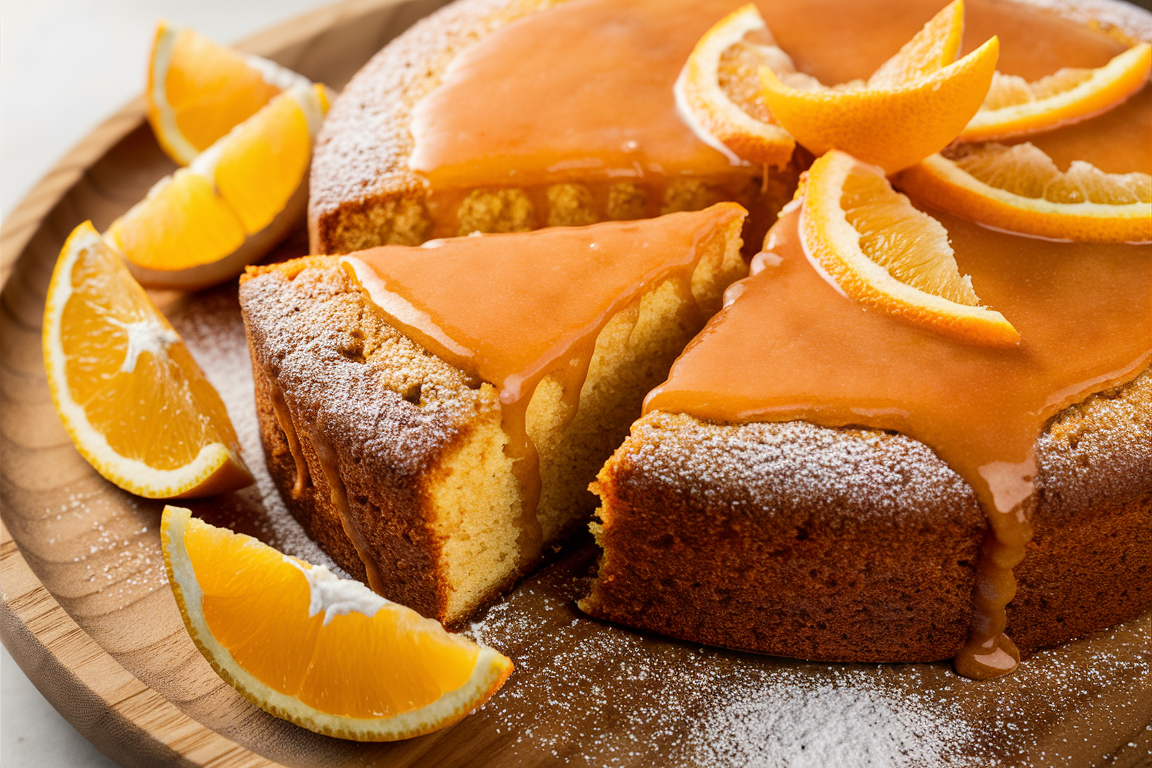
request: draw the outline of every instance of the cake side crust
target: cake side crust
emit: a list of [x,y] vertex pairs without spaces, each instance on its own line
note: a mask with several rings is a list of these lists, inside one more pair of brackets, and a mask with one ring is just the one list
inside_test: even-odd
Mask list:
[[[971,488],[926,446],[904,436],[872,430],[823,428],[799,422],[722,425],[659,412],[646,415],[600,474],[597,487],[603,501],[598,537],[604,549],[599,575],[581,607],[594,616],[696,642],[799,658],[846,661],[933,661],[952,657],[968,637],[976,565],[988,525]],[[1037,535],[1017,573],[1020,587],[1009,609],[1008,632],[1026,654],[1138,615],[1152,604],[1147,575],[1152,564],[1150,501],[1152,494],[1152,374],[1145,372],[1132,382],[1058,414],[1037,445],[1041,492],[1034,520]]]

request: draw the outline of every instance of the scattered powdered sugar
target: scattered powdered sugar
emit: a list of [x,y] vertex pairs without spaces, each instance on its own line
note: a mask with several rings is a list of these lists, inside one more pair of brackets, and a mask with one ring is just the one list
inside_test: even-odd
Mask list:
[[808,676],[786,673],[752,676],[740,681],[731,702],[698,725],[691,738],[694,759],[702,766],[787,766],[794,768],[859,765],[878,766],[981,765],[977,760],[952,753],[958,744],[971,744],[975,733],[972,727],[929,696],[913,695],[903,698],[877,684],[875,672],[868,670],[848,670],[833,681],[809,682]]
[[824,768],[967,768],[999,766],[1072,767],[1092,764],[1126,744],[1152,711],[1148,616],[1026,660],[1013,676],[983,683],[959,678],[948,663],[887,665],[813,663],[713,649],[636,633],[586,618],[574,604],[586,592],[589,555],[577,553],[525,583],[469,627],[465,634],[510,656],[517,667],[502,691],[476,713],[508,740],[507,752],[493,755],[502,764],[535,763],[541,754],[574,766],[688,765],[697,768]]

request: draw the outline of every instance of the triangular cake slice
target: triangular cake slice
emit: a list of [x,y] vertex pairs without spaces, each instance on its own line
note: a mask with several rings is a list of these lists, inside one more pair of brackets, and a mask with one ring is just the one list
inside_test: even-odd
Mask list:
[[463,621],[538,561],[542,548],[587,522],[596,501],[586,488],[638,415],[644,394],[664,378],[673,360],[719,305],[726,286],[747,272],[740,253],[744,208],[725,203],[699,212],[674,214],[657,219],[433,241],[421,247],[389,246],[342,257],[309,257],[248,270],[239,290],[255,375],[257,405],[269,468],[303,528],[343,567],[388,597],[451,625]]

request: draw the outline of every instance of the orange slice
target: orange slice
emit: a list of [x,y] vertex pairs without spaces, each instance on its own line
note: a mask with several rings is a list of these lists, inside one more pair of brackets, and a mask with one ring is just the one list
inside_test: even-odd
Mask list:
[[150,60],[147,95],[149,121],[159,142],[168,155],[182,165],[187,165],[200,153],[252,115],[282,91],[298,84],[310,84],[305,78],[265,59],[224,48],[192,30],[174,27],[162,21],[157,28]]
[[43,350],[49,386],[56,409],[77,449],[100,474],[123,489],[149,498],[173,498],[212,495],[243,487],[253,482],[239,455],[238,441],[222,400],[204,376],[173,329],[88,221],[75,228],[61,251],[48,289],[43,328]]
[[867,89],[884,89],[898,87],[926,77],[955,62],[960,50],[963,35],[965,9],[962,0],[955,0],[939,12],[896,54],[879,67],[868,80]]
[[845,153],[833,150],[818,159],[808,171],[800,222],[801,238],[806,255],[843,293],[867,307],[880,310],[962,342],[1010,347],[1019,341],[1018,333],[999,312],[980,306],[969,277],[960,276],[945,229],[938,221],[914,208],[906,197],[892,190],[880,168],[865,164]]
[[193,519],[188,509],[169,506],[164,509],[161,528],[163,553],[171,586],[189,635],[218,674],[251,702],[273,714],[321,734],[362,741],[389,741],[417,736],[453,724],[490,698],[512,672],[512,662],[496,651],[445,631],[440,624],[379,596],[358,582],[338,579],[326,569],[286,556],[255,539]]
[[983,104],[958,138],[964,142],[980,142],[1040,132],[1095,116],[1120,104],[1143,87],[1152,66],[1152,45],[1142,43],[1116,56],[1105,66],[1095,69],[1062,69],[1031,84],[1022,78],[997,72]]
[[703,140],[733,160],[742,159],[749,162],[780,167],[790,160],[795,144],[792,135],[774,123],[759,97],[756,75],[759,66],[768,66],[780,72],[796,72],[791,60],[776,44],[757,8],[749,4],[728,15],[709,30],[698,42],[682,70],[674,87],[678,107],[683,118]]
[[883,167],[888,174],[905,168],[944,148],[956,137],[980,107],[990,84],[998,56],[999,41],[994,37],[967,56],[927,75],[899,84],[896,79],[902,71],[914,75],[919,70],[903,67],[881,68],[874,82],[859,86],[820,90],[804,90],[786,85],[767,67],[760,69],[764,97],[777,122],[792,134],[800,144],[817,155],[836,148]]
[[[814,78],[797,70],[790,56],[779,47],[755,5],[749,4],[735,11],[713,26],[697,43],[673,89],[683,118],[703,140],[732,159],[777,166],[788,162],[796,140],[778,124],[762,98],[758,69],[768,67],[784,85],[804,91],[857,90],[866,86],[861,81],[828,88]],[[929,74],[955,61],[963,30],[964,7],[962,0],[955,0],[933,18],[913,39],[875,72],[867,86],[880,90]]]
[[1089,242],[1139,243],[1152,241],[1152,176],[1146,173],[1108,174],[1085,162],[1074,161],[1067,172],[1061,172],[1043,151],[1029,143],[1014,145],[957,145],[900,173],[896,184],[918,201],[997,229],[1049,239]]
[[158,182],[142,201],[113,223],[107,233],[108,241],[123,254],[140,283],[154,287],[197,289],[237,275],[245,266],[263,256],[298,223],[307,205],[306,175],[311,155],[312,144],[329,103],[323,85],[297,85],[279,95],[196,158],[192,165]]

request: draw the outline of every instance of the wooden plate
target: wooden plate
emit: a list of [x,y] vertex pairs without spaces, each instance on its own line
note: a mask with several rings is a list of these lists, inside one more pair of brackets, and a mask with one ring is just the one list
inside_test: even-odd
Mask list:
[[[39,344],[45,291],[59,249],[73,226],[88,218],[101,230],[175,167],[162,155],[143,119],[143,101],[136,100],[94,132],[43,180],[5,224],[1,242],[0,459],[2,605],[0,619],[3,643],[48,699],[90,740],[123,765],[437,766],[442,765],[841,765],[1142,765],[1148,760],[1152,714],[1149,616],[1031,659],[1012,677],[983,684],[956,678],[948,664],[886,665],[813,664],[708,649],[628,632],[584,618],[573,605],[584,589],[597,552],[588,541],[577,542],[477,621],[469,632],[512,657],[518,668],[504,689],[485,707],[453,728],[402,743],[365,745],[318,736],[256,710],[216,676],[187,637],[164,576],[158,531],[161,503],[135,498],[106,483],[77,454],[57,418],[48,394]],[[230,407],[249,464],[260,476],[256,489],[191,504],[197,514],[311,559],[321,557],[287,515],[263,467],[251,394],[251,377],[234,285],[195,295],[154,294]],[[388,40],[442,1],[348,0],[251,38],[244,47],[337,87]],[[281,256],[305,252],[307,240],[298,234],[281,247]]]

